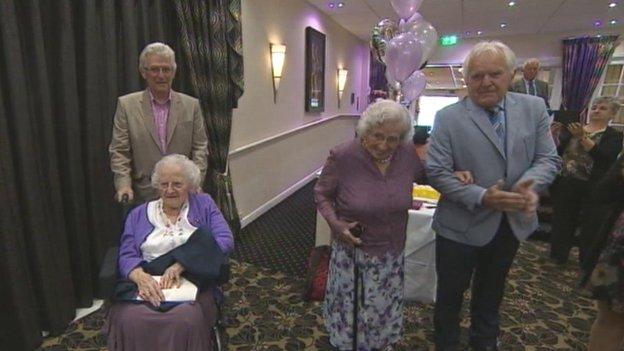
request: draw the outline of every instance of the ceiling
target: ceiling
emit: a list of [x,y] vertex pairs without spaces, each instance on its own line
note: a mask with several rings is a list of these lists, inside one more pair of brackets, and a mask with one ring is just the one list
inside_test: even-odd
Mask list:
[[[602,28],[611,31],[616,29],[624,33],[624,0],[615,0],[619,4],[614,9],[608,6],[613,0],[515,0],[516,6],[508,7],[508,0],[424,0],[419,12],[435,27],[440,35],[454,34],[463,37],[475,37],[477,29],[483,31],[482,37],[496,37],[508,35],[595,31],[594,22],[598,20],[602,22]],[[306,0],[332,18],[336,22],[363,40],[369,41],[371,31],[374,25],[384,18],[399,19],[388,0]],[[331,2],[335,4],[342,2],[346,6],[329,8]],[[614,26],[608,23],[614,18],[619,23]],[[503,30],[499,24],[504,23],[508,25]]]

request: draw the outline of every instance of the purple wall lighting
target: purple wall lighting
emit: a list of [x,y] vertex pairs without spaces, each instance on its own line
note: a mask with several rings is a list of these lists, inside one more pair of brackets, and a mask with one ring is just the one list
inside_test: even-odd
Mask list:
[[596,27],[601,27],[603,24],[601,20],[596,20],[593,22],[593,26]]

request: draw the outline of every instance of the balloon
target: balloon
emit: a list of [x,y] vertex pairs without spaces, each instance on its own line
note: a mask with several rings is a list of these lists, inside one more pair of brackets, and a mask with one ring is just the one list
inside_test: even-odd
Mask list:
[[408,19],[400,19],[399,22],[398,29],[399,27],[399,32],[405,32],[406,30],[404,28],[407,22],[409,22],[421,20],[423,19],[423,17],[420,13],[416,12]]
[[418,68],[419,68],[422,61],[423,48],[421,43],[413,34],[408,32],[409,33],[402,33],[393,38],[388,44],[386,51],[385,61],[388,75],[398,82],[402,82],[406,79]]
[[417,12],[421,5],[424,0],[390,0],[391,4],[395,11],[401,18],[406,19],[410,18],[413,14]]
[[402,92],[405,99],[410,102],[414,100],[419,97],[426,87],[426,75],[421,71],[416,71],[402,83]]
[[422,62],[420,62],[419,66],[428,59],[434,48],[437,46],[438,36],[436,29],[427,21],[421,18],[413,20],[411,19],[408,21],[403,23],[401,30],[403,32],[409,32],[413,34],[418,40],[421,44],[423,48],[423,53]]
[[398,28],[396,22],[390,19],[386,18],[380,21],[377,25],[381,39],[388,41],[393,38],[396,34]]

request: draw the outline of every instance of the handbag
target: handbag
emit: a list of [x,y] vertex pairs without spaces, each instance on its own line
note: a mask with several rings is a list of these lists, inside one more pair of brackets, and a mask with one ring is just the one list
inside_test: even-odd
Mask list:
[[313,247],[309,255],[307,263],[307,267],[306,286],[303,298],[307,301],[321,301],[324,299],[326,286],[329,273],[329,262],[331,254],[331,247],[328,245]]

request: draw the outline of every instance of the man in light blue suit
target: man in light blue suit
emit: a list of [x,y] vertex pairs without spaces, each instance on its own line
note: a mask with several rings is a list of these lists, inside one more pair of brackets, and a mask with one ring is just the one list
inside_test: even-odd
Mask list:
[[[503,295],[506,277],[521,240],[526,239],[537,227],[538,191],[551,183],[561,164],[549,128],[549,117],[542,99],[538,97],[508,92],[515,65],[515,55],[506,45],[495,41],[478,43],[467,56],[463,65],[469,97],[439,111],[436,116],[427,159],[427,173],[430,184],[442,194],[434,217],[433,228],[437,232],[436,261],[438,277],[437,297],[434,316],[436,350],[456,350],[459,343],[459,318],[464,292],[472,282],[470,345],[475,350],[497,350],[497,338],[499,334],[499,308]],[[461,180],[453,174],[458,171],[466,171]]]

